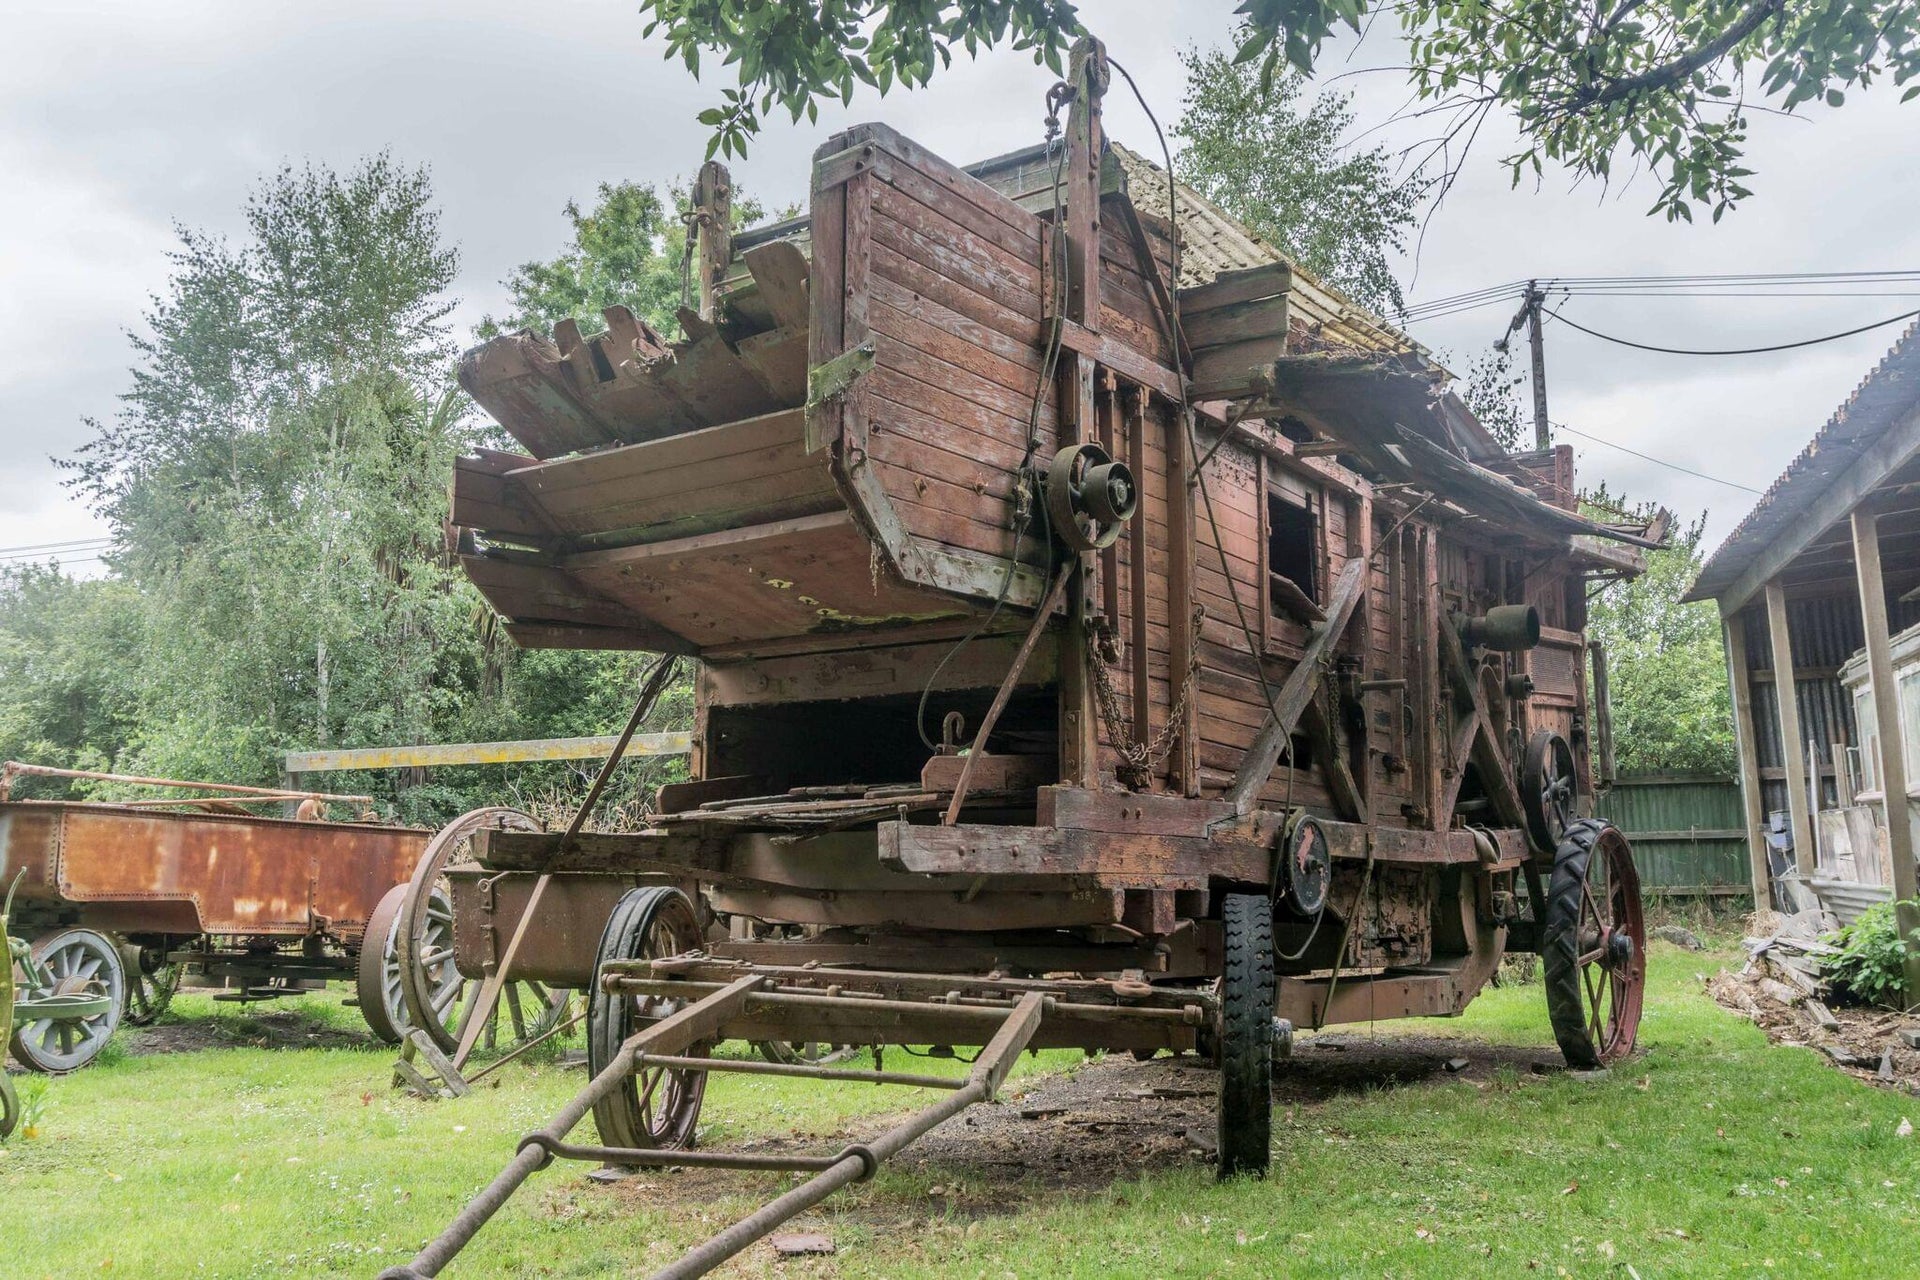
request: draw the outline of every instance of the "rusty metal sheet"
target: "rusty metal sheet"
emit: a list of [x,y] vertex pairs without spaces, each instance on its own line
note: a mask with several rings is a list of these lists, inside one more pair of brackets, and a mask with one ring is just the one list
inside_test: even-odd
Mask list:
[[15,802],[0,806],[0,873],[9,879],[21,867],[28,868],[21,901],[79,907],[82,923],[119,931],[238,935],[302,935],[323,930],[355,943],[380,896],[408,878],[428,836],[427,831],[360,824],[305,822],[247,815],[167,813],[83,803]]

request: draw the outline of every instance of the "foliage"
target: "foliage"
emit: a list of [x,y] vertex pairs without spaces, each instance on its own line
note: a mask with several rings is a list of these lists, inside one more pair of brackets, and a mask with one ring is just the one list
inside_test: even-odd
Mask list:
[[1508,452],[1519,449],[1524,436],[1532,430],[1531,416],[1523,410],[1518,391],[1526,377],[1514,369],[1510,349],[1497,346],[1471,359],[1464,379],[1456,389],[1461,398],[1477,419]]
[[0,569],[0,759],[21,760],[67,768],[100,769],[112,764],[117,746],[127,740],[138,720],[139,704],[132,676],[144,647],[144,622],[137,593],[126,583],[110,579],[78,582],[51,565],[22,565]]
[[1414,177],[1395,178],[1386,148],[1352,149],[1343,141],[1353,121],[1350,94],[1322,93],[1302,106],[1307,79],[1293,72],[1264,85],[1251,67],[1234,64],[1224,52],[1193,50],[1181,55],[1189,77],[1182,119],[1173,133],[1185,144],[1174,159],[1178,175],[1259,235],[1363,305],[1383,314],[1403,308],[1404,295],[1387,259],[1401,249],[1425,184]]
[[[1477,4],[1450,0],[1244,0],[1237,10],[1248,26],[1235,58],[1272,85],[1284,65],[1310,75],[1326,41],[1341,29],[1361,33],[1379,16],[1398,15],[1419,116],[1439,123],[1428,154],[1454,172],[1493,109],[1512,113],[1521,143],[1504,161],[1516,181],[1551,160],[1581,176],[1609,181],[1622,157],[1663,183],[1652,211],[1691,220],[1693,204],[1710,205],[1715,219],[1749,194],[1741,161],[1750,110],[1793,110],[1810,102],[1842,106],[1846,90],[1888,77],[1899,86],[1920,75],[1920,5],[1901,0],[1489,0]],[[1082,30],[1076,8],[1065,0],[944,0],[902,6],[885,0],[641,0],[649,31],[665,28],[668,52],[698,77],[704,49],[737,66],[738,86],[699,118],[716,130],[708,149],[737,153],[776,101],[797,119],[824,98],[850,100],[858,82],[885,93],[894,82],[923,86],[959,43],[970,53],[1006,42],[1059,71],[1060,50]]]
[[640,319],[667,333],[677,325],[673,315],[681,302],[684,226],[671,215],[653,186],[629,182],[599,184],[595,205],[584,213],[577,202],[569,201],[563,211],[572,229],[568,246],[552,259],[522,263],[503,281],[513,308],[508,319],[485,318],[476,331],[480,339],[523,328],[547,329],[562,319],[574,318],[588,333],[602,326],[602,310],[612,305],[625,305]]
[[1905,942],[1900,938],[1896,902],[1875,903],[1851,923],[1825,939],[1841,949],[1839,954],[1826,960],[1823,973],[1836,996],[1862,1003],[1903,1009],[1905,987],[1904,962],[1909,946],[1920,946],[1920,930],[1913,931]]
[[[1589,605],[1587,633],[1602,642],[1607,657],[1616,759],[1620,773],[1693,772],[1731,776],[1736,768],[1730,700],[1718,617],[1711,602],[1684,604],[1680,601],[1701,566],[1705,514],[1671,535],[1668,549],[1647,552],[1648,570],[1639,578],[1602,588]],[[1646,520],[1653,510],[1626,503],[1602,487],[1582,497],[1589,514],[1601,520]]]
[[850,104],[858,82],[885,94],[896,83],[923,87],[935,71],[950,66],[955,45],[972,56],[1005,42],[1061,74],[1063,50],[1080,29],[1075,7],[1069,0],[927,0],[905,5],[883,0],[641,0],[647,35],[665,29],[667,59],[678,58],[698,78],[703,49],[725,53],[725,64],[738,64],[739,89],[723,90],[723,105],[702,112],[699,120],[715,129],[706,154],[745,155],[746,140],[759,130],[761,117],[777,104],[788,110],[793,120],[817,118],[819,100],[837,98]]

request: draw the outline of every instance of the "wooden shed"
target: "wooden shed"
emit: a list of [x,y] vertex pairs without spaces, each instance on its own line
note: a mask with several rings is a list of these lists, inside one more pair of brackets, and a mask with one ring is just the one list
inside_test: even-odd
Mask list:
[[[1850,844],[1842,861],[1835,837],[1845,835],[1844,819],[1829,821],[1827,877],[1822,877],[1821,813],[1868,806],[1880,811],[1886,893],[1909,901],[1916,895],[1909,773],[1910,735],[1870,729],[1903,724],[1892,636],[1920,622],[1920,325],[1911,326],[1708,560],[1686,599],[1716,601],[1723,621],[1734,704],[1755,901],[1765,906],[1772,895],[1766,835],[1773,814],[1783,814],[1797,879],[1809,882],[1846,872],[1856,880],[1869,860],[1863,847],[1857,868]],[[1905,928],[1920,926],[1908,911]],[[1858,674],[1843,678],[1850,661]]]

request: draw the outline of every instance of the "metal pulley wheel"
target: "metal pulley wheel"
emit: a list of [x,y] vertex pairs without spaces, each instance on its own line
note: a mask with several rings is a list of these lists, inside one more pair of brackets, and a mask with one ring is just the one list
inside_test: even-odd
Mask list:
[[1108,451],[1097,443],[1085,442],[1060,449],[1049,468],[1045,483],[1045,496],[1055,538],[1074,552],[1098,551],[1114,544],[1138,509],[1139,489],[1130,468],[1112,458]]
[[1324,831],[1316,819],[1304,817],[1292,825],[1287,838],[1280,888],[1284,890],[1293,910],[1302,916],[1314,916],[1325,908],[1332,878],[1331,850]]

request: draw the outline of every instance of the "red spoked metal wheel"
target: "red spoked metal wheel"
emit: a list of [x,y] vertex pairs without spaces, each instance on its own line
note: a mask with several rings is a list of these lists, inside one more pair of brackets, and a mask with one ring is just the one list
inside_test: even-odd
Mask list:
[[1570,1067],[1590,1070],[1623,1058],[1633,1050],[1645,995],[1645,931],[1639,881],[1629,841],[1614,825],[1596,818],[1572,822],[1556,853],[1541,922],[1541,954],[1550,1020],[1558,1043]]

